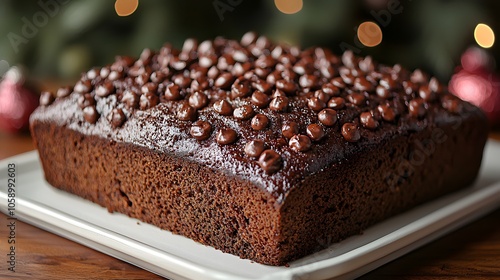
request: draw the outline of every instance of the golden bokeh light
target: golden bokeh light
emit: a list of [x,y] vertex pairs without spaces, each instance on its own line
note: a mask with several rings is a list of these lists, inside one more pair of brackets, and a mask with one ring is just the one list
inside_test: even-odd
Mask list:
[[382,42],[382,31],[376,23],[369,21],[361,23],[357,30],[357,35],[360,42],[364,45],[368,47],[374,47],[378,45]]
[[288,14],[294,14],[302,10],[303,5],[303,1],[301,0],[275,0],[275,4],[278,10],[283,13]]
[[128,16],[134,13],[136,10],[138,6],[139,2],[138,0],[116,0],[115,5],[115,9],[116,13],[120,16]]
[[485,24],[481,23],[476,26],[476,27],[474,31],[474,37],[478,45],[484,48],[489,48],[493,46],[495,39],[495,35],[492,29],[492,28]]

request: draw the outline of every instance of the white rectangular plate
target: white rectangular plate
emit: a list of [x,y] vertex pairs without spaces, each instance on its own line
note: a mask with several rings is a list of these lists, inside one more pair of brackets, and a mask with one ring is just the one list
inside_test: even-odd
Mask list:
[[359,276],[479,217],[493,210],[500,205],[500,142],[488,141],[479,178],[474,185],[461,191],[431,202],[378,224],[366,230],[362,235],[354,236],[339,243],[329,244],[329,240],[317,240],[319,248],[326,248],[317,253],[291,263],[289,267],[276,267],[263,265],[226,254],[212,248],[117,213],[111,214],[104,208],[78,197],[51,187],[44,179],[37,153],[31,152],[0,161],[0,209],[7,214],[7,163],[16,163],[16,216],[27,222],[163,276],[175,279],[304,279],[350,278]]

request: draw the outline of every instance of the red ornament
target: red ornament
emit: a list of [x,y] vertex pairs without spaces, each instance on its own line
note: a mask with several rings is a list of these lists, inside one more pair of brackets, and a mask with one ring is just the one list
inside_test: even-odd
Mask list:
[[39,96],[30,88],[26,86],[25,79],[20,69],[16,67],[12,67],[5,75],[3,79],[0,83],[0,130],[11,133],[15,133],[27,130],[29,123],[30,114],[36,109],[39,104]]
[[500,126],[500,75],[493,72],[492,67],[493,58],[487,54],[485,50],[473,47],[467,50],[461,57],[461,67],[459,67],[457,73],[452,76],[449,85],[449,90],[462,99],[472,103],[481,108],[485,112],[493,126]]

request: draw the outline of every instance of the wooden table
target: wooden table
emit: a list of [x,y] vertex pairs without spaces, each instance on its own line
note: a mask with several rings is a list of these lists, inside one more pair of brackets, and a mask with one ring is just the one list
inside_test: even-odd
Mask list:
[[[373,271],[365,275],[362,279],[487,279],[495,278],[500,279],[500,209],[483,218]],[[163,279],[139,268],[27,224],[17,221],[16,240],[17,271],[13,273],[7,270],[6,259],[7,246],[6,242],[7,236],[6,232],[7,216],[0,214],[0,279]],[[34,148],[28,135],[20,136],[13,136],[0,134],[0,159],[31,150]],[[500,139],[498,134],[492,137]]]

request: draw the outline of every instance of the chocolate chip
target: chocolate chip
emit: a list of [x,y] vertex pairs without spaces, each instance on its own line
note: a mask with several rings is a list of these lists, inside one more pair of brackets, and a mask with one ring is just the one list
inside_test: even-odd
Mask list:
[[198,91],[196,91],[189,96],[188,102],[190,106],[196,109],[201,109],[205,107],[209,102],[207,95],[202,92]]
[[100,97],[105,97],[111,94],[115,89],[115,88],[112,82],[111,81],[107,81],[102,84],[98,86],[97,87],[95,90],[95,94]]
[[244,151],[248,156],[252,157],[256,157],[260,156],[265,149],[265,145],[264,141],[260,140],[252,140],[248,142],[247,142],[245,146]]
[[126,115],[124,113],[122,109],[118,108],[114,108],[108,117],[108,119],[111,124],[113,128],[117,128],[122,126],[126,119]]
[[299,125],[295,122],[290,122],[288,123],[283,125],[282,128],[282,134],[285,138],[289,139],[298,134],[299,132]]
[[448,111],[452,113],[460,113],[460,112],[462,109],[462,104],[457,98],[453,98],[449,96],[445,96],[442,100],[442,107]]
[[237,79],[234,83],[231,88],[231,98],[234,99],[238,97],[242,98],[247,96],[250,92],[250,86],[248,82],[249,81],[243,81],[239,79]]
[[242,49],[240,50],[236,50],[234,51],[232,56],[235,61],[244,63],[244,62],[248,61],[248,52],[246,50]]
[[90,106],[94,106],[96,102],[95,101],[94,97],[91,94],[87,93],[85,94],[80,94],[82,95],[78,96],[77,103],[79,107],[83,109],[84,108]]
[[260,108],[264,108],[265,107],[269,104],[270,100],[269,96],[262,92],[258,90],[254,92],[251,97],[251,102],[255,105]]
[[260,56],[255,62],[255,66],[259,68],[269,68],[275,66],[277,62],[271,55],[266,55],[268,56]]
[[192,92],[197,91],[201,91],[205,90],[209,88],[209,82],[206,80],[199,81],[197,80],[193,80],[190,87]]
[[354,81],[354,88],[360,91],[372,91],[373,89],[373,84],[363,77],[357,77]]
[[376,91],[377,95],[382,98],[386,99],[390,98],[392,94],[391,93],[388,89],[383,86],[379,85],[378,87],[377,85]]
[[242,37],[240,43],[244,46],[248,46],[256,41],[257,37],[257,34],[254,32],[246,32]]
[[318,113],[318,120],[323,124],[326,126],[333,126],[337,121],[337,113],[335,110],[327,108],[322,110]]
[[97,68],[93,68],[86,73],[86,77],[88,80],[92,80],[96,78],[99,74],[99,71],[101,71]]
[[426,74],[423,73],[420,69],[416,69],[411,75],[410,80],[414,83],[422,83],[420,84],[426,83],[428,78]]
[[192,124],[192,125],[190,129],[190,134],[196,139],[202,141],[200,140],[205,140],[209,138],[211,134],[212,128],[212,126],[206,121],[199,120]]
[[379,105],[377,108],[382,117],[385,121],[391,122],[395,120],[396,114],[393,108],[392,109],[389,105],[381,104],[383,105]]
[[286,98],[286,94],[281,90],[277,89],[275,89],[272,94],[271,97],[273,99],[277,97],[282,97]]
[[350,73],[341,73],[341,77],[343,82],[346,84],[352,85],[354,82],[355,76]]
[[318,84],[318,79],[316,76],[312,75],[304,74],[306,75],[302,75],[299,79],[299,85],[304,88],[316,88]]
[[375,70],[375,66],[373,60],[371,56],[366,56],[365,58],[360,60],[358,64],[360,69],[364,72],[371,72]]
[[314,141],[320,141],[325,135],[325,133],[323,127],[317,124],[311,124],[307,126],[306,131],[307,135]]
[[328,102],[328,107],[334,109],[340,109],[344,108],[345,104],[345,102],[344,98],[340,97],[332,97]]
[[428,85],[421,85],[419,89],[419,96],[426,101],[430,102],[436,99],[436,94],[430,89]]
[[87,122],[91,124],[95,124],[99,118],[99,114],[96,109],[95,106],[88,106],[83,109],[83,114],[84,118]]
[[437,78],[433,77],[429,80],[429,81],[428,85],[430,90],[436,93],[438,93],[442,91],[442,87]]
[[191,84],[191,80],[190,78],[185,76],[181,74],[180,74],[173,76],[173,82],[181,88],[186,88]]
[[[236,62],[230,54],[224,54],[218,58],[217,68],[220,70],[226,70]],[[228,77],[230,77],[229,75]],[[220,87],[219,85],[218,87]],[[232,81],[231,82],[232,84]]]
[[419,88],[417,84],[410,81],[403,81],[403,87],[405,91],[405,93],[409,95],[413,93],[413,92],[417,92],[418,88]]
[[303,152],[307,151],[311,148],[312,144],[311,140],[308,136],[304,135],[294,135],[291,139],[290,137],[289,144],[290,148],[297,152]]
[[156,92],[158,88],[158,84],[151,82],[149,82],[145,84],[141,87],[141,92],[144,94],[149,92],[153,93],[157,93]]
[[215,86],[220,88],[223,89],[229,89],[229,88],[232,84],[234,80],[234,76],[230,73],[225,72],[227,73],[222,73],[215,81]]
[[223,128],[219,130],[216,136],[216,140],[218,144],[225,145],[230,144],[235,142],[237,138],[237,134],[236,131],[230,128]]
[[263,129],[267,127],[269,122],[269,121],[268,117],[262,114],[257,114],[252,118],[251,125],[252,129],[258,131]]
[[329,82],[333,85],[339,88],[345,88],[346,85],[341,77],[336,77],[334,78]]
[[[92,82],[89,80],[80,81],[82,80],[78,81],[73,89],[75,92],[82,93],[89,93],[92,88]],[[59,88],[57,95],[58,97],[59,95],[59,90],[62,90],[60,89]]]
[[197,116],[197,110],[186,103],[182,104],[178,112],[177,113],[177,117],[179,120],[188,121],[192,121],[196,120]]
[[326,83],[325,85],[324,83],[321,90],[327,94],[331,96],[336,96],[340,93],[340,89],[336,86],[330,83]]
[[113,81],[117,80],[123,77],[123,72],[117,71],[111,71],[108,76],[108,80]]
[[383,77],[382,78],[379,82],[379,85],[389,90],[397,87],[397,81],[395,81],[391,76],[387,76],[387,75]]
[[356,124],[352,123],[345,123],[342,127],[341,131],[343,138],[349,142],[356,142],[360,140],[361,136],[358,128]]
[[231,104],[226,100],[218,100],[220,101],[216,101],[213,105],[214,110],[218,113],[222,115],[227,116],[232,115],[233,111],[233,108]]
[[182,98],[181,91],[179,86],[174,84],[170,84],[172,85],[167,86],[164,94],[165,99],[172,101],[180,100]]
[[287,97],[279,96],[278,96],[271,100],[271,101],[269,105],[269,108],[274,111],[283,112],[287,110],[289,101]]
[[307,102],[309,108],[314,111],[317,112],[321,111],[322,109],[326,107],[326,103],[320,99],[316,97],[312,97],[307,100],[308,104]]
[[[164,81],[167,77],[167,76],[164,72],[160,71],[156,71],[152,73],[150,77],[150,80],[155,83],[158,84]],[[167,67],[166,69],[168,69]]]
[[360,106],[364,105],[365,103],[366,98],[365,98],[364,94],[356,92],[353,92],[347,96],[347,100],[351,103],[355,105]]
[[259,158],[258,163],[265,172],[270,175],[276,172],[281,169],[282,163],[282,157],[276,152],[273,150],[270,149],[263,151]]
[[342,62],[346,67],[353,68],[355,67],[355,58],[354,54],[351,50],[347,50],[342,54],[341,59]]
[[423,99],[418,98],[410,101],[408,104],[409,115],[413,117],[421,117],[425,115],[426,111],[425,107],[425,103],[423,100]]
[[266,93],[270,92],[271,88],[272,88],[270,84],[260,79],[252,83],[252,87],[257,90],[262,91],[260,92]]
[[254,115],[254,111],[252,106],[250,105],[244,105],[234,109],[233,114],[233,116],[237,119],[241,120],[245,120],[249,119]]
[[[71,93],[71,88],[67,86],[66,87],[62,87],[57,90],[56,93],[56,97],[59,98],[63,98],[67,96]],[[89,91],[87,91],[83,93],[87,93]]]
[[104,67],[100,69],[99,75],[102,79],[106,79],[109,75],[111,71],[109,67]]
[[294,82],[281,79],[282,80],[277,80],[275,86],[276,84],[276,88],[281,90],[288,94],[294,94],[297,89],[297,88]]
[[145,110],[151,108],[155,106],[159,103],[159,99],[158,96],[153,93],[149,92],[148,93],[141,95],[139,103],[140,107],[141,110]]
[[121,99],[121,102],[124,103],[127,108],[137,108],[139,104],[139,96],[135,93],[129,90],[125,90]]
[[360,114],[360,121],[363,126],[364,127],[370,129],[374,129],[378,127],[378,122],[373,116],[371,113],[372,112],[364,112]]
[[45,106],[47,106],[53,103],[55,99],[52,93],[48,91],[43,91],[40,96],[39,103],[40,101],[40,105]]
[[321,90],[316,90],[314,93],[314,97],[316,97],[322,101],[326,103],[327,102],[330,100],[330,95],[327,94]]

